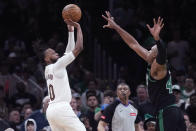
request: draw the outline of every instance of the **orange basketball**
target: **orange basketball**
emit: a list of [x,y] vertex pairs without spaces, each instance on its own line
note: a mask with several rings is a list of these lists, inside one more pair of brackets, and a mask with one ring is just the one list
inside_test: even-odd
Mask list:
[[81,19],[81,15],[82,15],[80,7],[74,4],[69,4],[65,6],[62,11],[62,15],[63,19],[70,19],[75,22],[77,22]]

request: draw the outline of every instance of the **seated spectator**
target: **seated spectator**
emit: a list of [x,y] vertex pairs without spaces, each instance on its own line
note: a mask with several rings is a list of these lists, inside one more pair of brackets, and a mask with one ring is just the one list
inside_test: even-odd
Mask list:
[[148,119],[144,121],[144,127],[145,131],[155,131],[156,123],[156,119],[154,118],[148,118]]
[[190,98],[190,105],[187,107],[186,112],[188,115],[190,119],[191,124],[192,122],[196,123],[196,93],[195,93],[191,95]]
[[138,105],[138,106],[142,104],[147,102],[149,99],[146,86],[142,84],[138,85],[136,89],[136,95],[138,96],[133,99],[134,103]]
[[19,82],[18,82],[16,86],[18,93],[17,93],[11,97],[11,101],[13,106],[18,108],[21,109],[26,103],[30,103],[31,105],[35,105],[36,101],[36,97],[35,96],[31,94],[26,92],[26,88],[24,84],[25,83]]
[[183,89],[182,94],[182,96],[185,101],[194,93],[195,93],[194,86],[194,82],[193,78],[188,77],[188,78],[185,79],[184,91]]
[[20,114],[19,110],[15,109],[12,109],[9,114],[9,119],[8,117],[9,124],[11,127],[12,128],[16,131],[19,131],[20,125],[19,127],[20,121]]
[[26,109],[24,113],[24,119],[25,121],[28,117],[29,119],[29,117],[33,112],[32,108],[30,107]]
[[184,113],[184,118],[187,129],[187,131],[190,124],[190,120],[188,115],[186,114],[188,113]]
[[188,131],[196,131],[196,123],[191,123],[188,128]]
[[111,90],[107,90],[105,91],[104,92],[104,101],[102,105],[101,106],[101,110],[95,114],[94,118],[97,122],[99,120],[102,114],[102,111],[115,100],[115,93]]
[[90,126],[90,122],[87,116],[84,115],[80,117],[81,122],[85,125],[86,131],[92,131],[92,127]]
[[[35,111],[31,114],[28,119],[29,119],[29,118],[34,119],[37,124],[37,130],[40,130],[44,128],[45,127],[49,126],[49,124],[47,120],[45,115],[47,107],[48,107],[48,103],[50,99],[49,100],[49,96],[47,96],[43,99],[42,104],[43,102],[43,107],[40,109]],[[24,124],[23,122],[21,126],[21,131],[25,131]]]
[[173,85],[172,88],[173,93],[176,99],[176,104],[178,107],[182,107],[181,106],[184,102],[183,98],[182,100],[181,97],[181,90],[179,85]]
[[95,91],[90,91],[86,93],[87,97],[86,95],[87,99],[87,101],[88,109],[85,114],[89,120],[90,124],[91,128],[92,126],[92,131],[97,131],[97,127],[98,123],[94,118],[95,113],[96,113],[102,109],[98,107],[98,102],[97,98],[96,93]]
[[86,93],[89,91],[95,91],[96,93],[97,99],[99,104],[102,104],[103,102],[103,96],[104,98],[103,92],[101,92],[98,88],[97,81],[96,80],[92,80],[90,81],[89,82],[87,88],[87,90],[82,94],[81,98],[83,106],[86,107],[86,102],[87,104],[86,100],[87,102],[86,95],[87,97]]
[[35,120],[31,119],[27,119],[25,122],[25,131],[36,131],[37,130],[37,126]]
[[77,106],[77,102],[75,97],[72,97],[70,104],[73,110],[78,117],[80,117],[81,113],[82,112],[78,111]]

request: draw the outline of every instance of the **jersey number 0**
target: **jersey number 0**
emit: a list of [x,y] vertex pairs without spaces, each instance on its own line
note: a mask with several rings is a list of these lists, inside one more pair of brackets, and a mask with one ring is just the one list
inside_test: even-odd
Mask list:
[[49,88],[50,98],[52,102],[55,98],[54,90],[52,85],[50,83]]

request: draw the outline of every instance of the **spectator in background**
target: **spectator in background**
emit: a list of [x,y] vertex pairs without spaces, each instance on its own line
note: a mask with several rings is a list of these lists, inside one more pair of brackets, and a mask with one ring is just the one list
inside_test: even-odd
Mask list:
[[86,113],[85,114],[89,120],[90,124],[91,128],[92,126],[92,131],[97,131],[97,127],[98,123],[94,118],[95,114],[102,109],[100,108],[99,107],[98,100],[96,94],[96,92],[94,91],[88,91],[86,94],[87,99],[87,103],[88,109]]
[[140,112],[142,120],[145,120],[145,117],[148,115],[152,115],[150,116],[154,115],[155,111],[155,108],[153,104],[152,106],[151,100],[150,102],[147,90],[147,87],[145,85],[141,84],[139,85],[138,85],[136,89],[137,97],[136,96],[133,100],[134,102],[137,106]]
[[5,99],[5,93],[3,88],[4,87],[0,85],[0,118],[4,119],[7,118],[8,114],[8,107],[7,103]]
[[80,117],[81,113],[78,109],[77,106],[78,108],[77,103],[77,101],[75,97],[72,97],[70,104],[73,110],[78,117]]
[[104,109],[112,103],[113,103],[113,102],[115,99],[115,93],[111,90],[108,90],[104,91],[104,101],[102,105],[101,106],[101,110],[95,114],[94,118],[97,122],[99,120],[101,116]]
[[169,63],[170,63],[173,70],[176,71],[181,71],[186,72],[187,64],[186,66],[188,56],[189,48],[189,43],[187,41],[183,40],[182,41],[181,32],[179,29],[175,29],[174,31],[173,29],[172,36],[172,42],[171,40],[168,44],[167,50],[168,48],[168,53]]
[[104,99],[103,100],[104,96],[103,92],[102,92],[98,89],[98,85],[96,80],[92,80],[90,81],[89,82],[87,88],[87,90],[82,94],[81,98],[83,106],[86,107],[87,100],[86,97],[87,95],[85,94],[89,91],[95,91],[96,92],[96,96],[99,104],[102,104]]
[[184,118],[187,130],[185,131],[187,131],[190,124],[192,124],[190,122],[189,115],[188,117],[187,113],[184,112]]
[[191,123],[188,128],[188,131],[196,131],[196,123]]
[[136,89],[136,93],[137,97],[134,99],[132,100],[136,103],[134,104],[140,105],[146,103],[148,100],[149,102],[149,99],[146,86],[142,84],[138,85]]
[[25,121],[28,117],[29,119],[29,117],[33,112],[32,108],[30,107],[28,108],[24,111],[24,119]]
[[11,127],[12,128],[16,131],[19,131],[20,127],[19,125],[21,121],[20,120],[20,112],[16,109],[12,109],[9,114],[9,119],[8,117],[9,124]]
[[195,93],[194,82],[193,78],[188,77],[188,78],[185,79],[184,91],[183,89],[182,94],[182,96],[185,101],[193,94]]
[[72,94],[72,98],[73,96],[76,100],[77,106],[77,110],[80,111],[81,111],[82,105],[81,98],[80,94],[75,92],[75,93]]
[[156,119],[154,118],[148,118],[148,119],[144,121],[144,127],[145,131],[155,131],[156,123]]
[[25,122],[25,131],[37,131],[37,127],[36,123],[34,119],[27,119]]
[[191,95],[190,98],[190,105],[187,107],[186,112],[188,115],[190,119],[191,124],[192,122],[195,123],[196,123],[196,93],[195,93]]
[[80,119],[85,126],[86,130],[87,131],[92,131],[92,127],[90,126],[90,122],[87,116],[86,117],[85,115],[80,118]]
[[179,85],[173,85],[172,88],[173,93],[176,99],[176,104],[178,107],[182,107],[181,106],[184,102],[183,98],[182,100],[181,97],[181,90]]
[[[41,109],[35,111],[30,115],[28,119],[34,119],[37,124],[37,130],[40,130],[44,128],[45,127],[49,126],[48,120],[47,120],[45,115],[47,107],[48,107],[48,103],[50,100],[49,96],[46,96],[42,101],[43,106],[42,107]],[[24,124],[25,123],[22,123],[21,128],[21,130],[19,131],[25,131]]]
[[22,82],[18,82],[16,86],[17,90],[17,93],[11,97],[11,101],[13,106],[18,108],[21,109],[24,105],[25,104],[30,103],[31,105],[35,105],[36,103],[36,97],[33,95],[27,92],[26,91],[26,87],[24,83]]

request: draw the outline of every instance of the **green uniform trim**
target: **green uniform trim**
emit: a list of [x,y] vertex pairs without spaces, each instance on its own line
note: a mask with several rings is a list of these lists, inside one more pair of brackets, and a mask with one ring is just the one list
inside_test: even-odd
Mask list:
[[168,108],[171,107],[176,107],[178,105],[175,104],[171,104],[173,105],[170,105],[160,110],[159,111],[158,117],[159,121],[159,127],[160,131],[164,131],[163,117],[163,111]]

